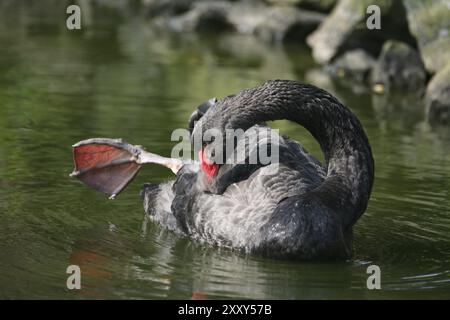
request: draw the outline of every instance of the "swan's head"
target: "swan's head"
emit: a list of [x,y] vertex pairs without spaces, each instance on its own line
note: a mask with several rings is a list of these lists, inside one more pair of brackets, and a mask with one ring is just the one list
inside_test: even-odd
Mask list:
[[270,128],[258,125],[257,119],[249,116],[247,107],[252,96],[251,92],[244,91],[238,95],[228,96],[218,101],[203,103],[191,116],[188,127],[191,131],[191,141],[200,163],[200,177],[209,191],[215,193],[219,193],[231,183],[245,179],[259,167],[267,165],[267,162],[262,163],[259,150],[273,144],[273,140],[268,135],[273,133]]
[[194,148],[194,152],[198,155],[202,175],[206,177],[205,181],[210,184],[220,176],[220,170],[226,162],[226,156],[227,148],[233,148],[227,141],[225,121],[227,117],[227,103],[235,96],[228,96],[219,101],[215,98],[209,100],[198,107],[192,114],[189,120],[189,129],[191,132],[191,141]]
[[216,177],[220,167],[221,162],[216,157],[216,151],[219,140],[216,135],[211,135],[211,131],[207,131],[203,130],[204,122],[203,118],[210,110],[214,109],[218,101],[216,98],[212,98],[200,105],[191,115],[189,119],[188,126],[191,133],[191,140],[200,163],[201,172],[207,177],[206,181],[211,181]]
[[[260,138],[261,128],[257,125],[263,122],[258,115],[254,116],[254,110],[263,107],[254,101],[265,95],[274,96],[271,86],[277,85],[277,82],[268,82],[262,86],[257,88],[244,90],[235,95],[230,95],[218,100],[214,98],[209,100],[198,107],[191,116],[189,120],[189,128],[191,132],[191,138],[194,148],[195,153],[199,156],[200,165],[202,174],[209,178],[210,182],[215,179],[221,179],[221,176],[232,169],[236,163],[245,163],[250,149],[252,149],[262,141],[268,141]],[[250,135],[255,138],[252,146],[242,145],[239,148],[239,142],[244,141],[243,136],[248,133],[248,129],[258,127]]]

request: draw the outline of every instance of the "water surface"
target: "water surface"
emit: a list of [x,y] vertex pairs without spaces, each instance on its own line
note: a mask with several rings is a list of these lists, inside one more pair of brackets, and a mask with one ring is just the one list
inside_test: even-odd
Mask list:
[[[244,36],[201,37],[194,35],[175,35],[153,28],[141,19],[104,14],[95,26],[81,32],[68,32],[59,17],[49,21],[34,13],[43,8],[1,7],[0,32],[0,298],[280,298],[292,299],[329,298],[450,298],[450,136],[448,128],[431,128],[424,119],[424,107],[417,98],[373,96],[363,87],[329,79],[313,61],[307,48],[300,46],[271,46]],[[72,169],[71,145],[80,140],[97,136],[120,137],[160,154],[168,156],[175,143],[169,140],[173,129],[186,127],[188,116],[198,104],[212,97],[222,97],[274,78],[294,79],[315,84],[332,92],[356,113],[365,127],[372,145],[376,163],[376,177],[373,194],[367,211],[354,228],[354,259],[337,263],[306,263],[267,259],[201,244],[176,235],[145,219],[139,193],[142,183],[163,181],[171,176],[170,171],[157,167],[144,168],[134,182],[113,202],[67,176]],[[300,141],[318,157],[322,157],[317,144],[307,132],[296,125],[281,121],[275,124],[285,133]],[[366,267],[372,264],[380,265],[382,273],[382,290],[372,291],[366,289]],[[82,268],[82,290],[74,292],[66,288],[66,269],[72,263]]]

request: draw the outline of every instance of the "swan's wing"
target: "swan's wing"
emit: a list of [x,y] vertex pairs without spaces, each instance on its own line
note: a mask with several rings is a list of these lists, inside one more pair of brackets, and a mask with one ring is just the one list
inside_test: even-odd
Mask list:
[[306,192],[310,187],[303,183],[300,173],[285,166],[273,164],[261,168],[247,179],[230,185],[223,194],[202,193],[198,194],[186,206],[184,195],[176,195],[172,207],[175,217],[185,217],[185,224],[189,234],[204,239],[215,244],[237,248],[243,248],[247,251],[251,251],[253,247],[257,247],[263,238],[259,231],[271,217],[279,202],[285,198]]

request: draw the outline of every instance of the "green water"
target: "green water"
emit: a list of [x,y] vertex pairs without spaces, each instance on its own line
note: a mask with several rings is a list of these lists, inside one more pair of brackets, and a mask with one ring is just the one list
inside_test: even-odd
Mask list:
[[[303,299],[318,298],[450,298],[450,134],[448,128],[431,128],[424,119],[424,108],[417,98],[388,99],[370,95],[364,88],[330,80],[313,61],[307,48],[292,46],[269,46],[249,37],[227,35],[207,38],[190,35],[178,36],[152,28],[140,19],[99,16],[94,26],[82,32],[70,32],[65,29],[64,11],[53,13],[57,17],[50,21],[35,13],[43,8],[0,6],[0,188],[0,298],[271,298]],[[305,263],[265,259],[197,243],[176,235],[145,219],[138,192],[142,183],[163,181],[172,175],[167,169],[156,167],[144,168],[134,182],[113,202],[67,176],[73,169],[71,144],[91,136],[121,137],[133,143],[145,145],[152,152],[168,156],[175,143],[169,140],[172,129],[185,127],[188,117],[196,105],[212,97],[221,97],[274,78],[287,78],[313,83],[334,93],[357,114],[367,131],[376,160],[376,177],[373,194],[367,211],[354,228],[354,259],[339,263]],[[277,126],[321,157],[317,143],[303,130],[292,124],[280,121]],[[66,289],[66,267],[72,264],[80,265],[82,272],[82,291]],[[368,290],[366,269],[371,263],[381,267],[381,290]]]

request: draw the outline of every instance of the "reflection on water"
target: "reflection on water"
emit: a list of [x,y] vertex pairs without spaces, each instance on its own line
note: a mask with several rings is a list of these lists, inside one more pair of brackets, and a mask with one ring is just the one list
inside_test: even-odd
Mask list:
[[[80,33],[68,33],[58,19],[58,13],[47,13],[46,19],[37,19],[33,13],[40,8],[2,6],[0,13],[0,297],[5,298],[222,298],[227,297],[258,298],[387,298],[450,297],[450,138],[448,128],[433,128],[426,123],[421,102],[407,97],[371,96],[363,90],[351,90],[348,84],[332,81],[313,62],[305,47],[269,47],[252,38],[233,35],[208,38],[192,35],[177,36],[153,29],[139,19],[115,17],[114,12],[102,11],[101,18],[91,20],[96,27]],[[138,193],[141,184],[147,181],[162,181],[171,175],[167,169],[155,167],[146,168],[129,188],[114,202],[67,177],[72,168],[71,145],[78,140],[96,136],[121,137],[133,143],[146,145],[149,150],[168,156],[173,145],[169,137],[174,128],[184,127],[193,107],[211,97],[221,97],[258,84],[269,78],[291,78],[314,83],[333,92],[358,115],[368,132],[376,160],[376,178],[373,195],[368,210],[355,227],[355,255],[352,261],[337,263],[303,263],[265,259],[207,246],[173,234],[146,220]],[[302,129],[281,120],[275,124],[321,158],[317,143]],[[82,270],[82,291],[72,292],[65,288],[68,264],[78,264]],[[371,264],[380,265],[382,272],[382,290],[375,292],[366,289],[366,267]]]

